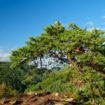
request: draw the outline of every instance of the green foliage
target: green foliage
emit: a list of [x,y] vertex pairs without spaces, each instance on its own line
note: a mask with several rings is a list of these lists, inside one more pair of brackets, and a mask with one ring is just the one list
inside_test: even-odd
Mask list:
[[14,70],[10,69],[10,63],[6,62],[1,62],[0,65],[0,82],[1,86],[3,84],[5,84],[5,87],[11,90],[16,90],[18,92],[23,92],[24,90],[24,84],[22,84],[22,78],[21,71],[19,70]]
[[70,77],[67,75],[69,74],[69,70],[64,70],[60,71],[56,71],[46,75],[49,77],[43,79],[43,81],[38,83],[38,84],[32,86],[32,91],[38,91],[42,90],[43,91],[58,92],[64,92],[68,91],[68,92],[72,89],[70,88],[74,88],[70,85],[70,79],[69,81]]
[[3,83],[1,84],[0,85],[0,98],[3,97],[8,97],[12,95],[13,96],[17,95],[18,93],[18,91],[17,90],[12,88],[13,87],[8,86],[4,83]]
[[91,69],[87,67],[83,69],[85,70],[85,72],[81,71],[84,73],[79,73],[76,68],[76,66],[74,70],[74,68],[68,68],[68,67],[64,69],[60,71],[53,72],[53,73],[48,76],[50,77],[48,77],[42,81],[36,84],[31,85],[27,90],[27,91],[40,92],[58,92],[62,93],[63,91],[63,93],[67,92],[68,93],[70,92],[76,95],[77,97],[78,103],[82,103],[84,105],[91,105],[93,103],[105,105],[101,103],[104,103],[105,86],[105,82],[104,79],[100,73],[95,71],[96,70],[88,70]]
[[[70,23],[69,28],[65,28],[59,21],[54,24],[46,27],[44,33],[37,37],[30,37],[25,46],[23,46],[23,47],[13,51],[11,57],[11,69],[13,70],[8,70],[8,73],[3,67],[1,71],[0,70],[1,76],[3,73],[6,74],[0,77],[0,83],[4,82],[13,88],[21,92],[21,91],[25,90],[26,92],[31,91],[37,91],[37,92],[41,91],[46,92],[44,91],[59,92],[71,92],[75,93],[78,97],[78,101],[84,105],[104,105],[105,93],[105,35],[103,31],[96,29],[94,29],[91,31],[86,30],[81,28],[75,24],[71,24]],[[69,66],[63,70],[59,71],[55,71],[51,72],[52,71],[43,70],[43,63],[42,59],[47,55],[47,57],[52,57],[57,60],[54,61],[57,62],[61,61],[60,62],[61,65],[65,64]],[[40,59],[40,69],[38,69],[37,62],[35,62],[38,59]],[[29,67],[31,67],[30,62],[34,62],[34,69]],[[19,72],[14,72],[15,68]],[[12,76],[14,77],[12,79],[11,76]],[[14,74],[12,75],[10,76],[10,74]]]

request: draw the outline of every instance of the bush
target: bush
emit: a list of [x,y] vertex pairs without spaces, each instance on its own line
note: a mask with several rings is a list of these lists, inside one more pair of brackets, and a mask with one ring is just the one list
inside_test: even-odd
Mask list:
[[0,97],[8,97],[12,95],[12,96],[16,96],[18,93],[18,91],[17,91],[11,87],[6,85],[7,84],[3,83],[1,84],[0,85]]

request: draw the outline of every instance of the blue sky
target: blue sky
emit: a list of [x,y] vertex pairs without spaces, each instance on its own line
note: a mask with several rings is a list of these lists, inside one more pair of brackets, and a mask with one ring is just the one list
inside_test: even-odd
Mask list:
[[0,0],[0,52],[1,56],[8,54],[11,50],[22,46],[26,44],[25,43],[30,36],[34,36],[39,35],[44,31],[43,28],[48,25],[53,23],[58,20],[59,20],[65,25],[67,25],[69,23],[75,23],[82,27],[86,27],[90,29],[91,29],[94,27],[105,29],[105,0]]

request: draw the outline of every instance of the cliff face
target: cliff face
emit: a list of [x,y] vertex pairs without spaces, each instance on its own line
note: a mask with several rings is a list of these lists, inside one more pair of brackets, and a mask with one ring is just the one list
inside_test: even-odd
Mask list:
[[22,95],[17,97],[3,98],[0,99],[0,105],[76,105],[76,103],[74,97],[75,96],[70,96],[70,94],[66,94],[54,93],[50,94],[52,93],[42,93],[38,94],[36,93],[34,94],[30,94]]

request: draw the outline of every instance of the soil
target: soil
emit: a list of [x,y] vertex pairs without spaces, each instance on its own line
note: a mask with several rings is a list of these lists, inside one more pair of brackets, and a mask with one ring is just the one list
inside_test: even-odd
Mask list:
[[46,92],[48,93],[42,93],[36,94],[38,93],[25,94],[17,96],[18,97],[12,96],[7,98],[5,97],[6,98],[1,98],[0,101],[0,105],[77,105],[75,100],[74,96],[69,95],[65,94],[56,93],[52,93]]

